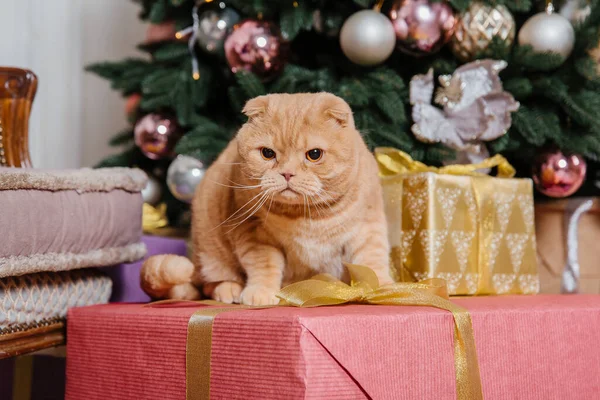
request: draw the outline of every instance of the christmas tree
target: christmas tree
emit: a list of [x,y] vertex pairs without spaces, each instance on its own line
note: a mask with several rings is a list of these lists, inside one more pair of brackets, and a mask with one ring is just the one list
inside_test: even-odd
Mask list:
[[[587,179],[577,194],[591,191],[600,150],[600,121],[595,115],[600,106],[600,9],[596,1],[569,0],[556,4],[527,0],[501,0],[474,2],[463,0],[436,1],[422,0],[231,0],[225,1],[167,0],[139,0],[142,20],[150,22],[148,39],[138,47],[149,57],[94,64],[87,69],[105,78],[127,98],[131,125],[110,141],[125,150],[104,160],[100,166],[136,166],[148,171],[156,187],[144,197],[150,204],[166,203],[172,224],[191,194],[166,184],[166,171],[176,154],[190,156],[201,161],[204,167],[210,165],[245,120],[241,110],[246,100],[267,93],[331,92],[345,99],[353,108],[356,124],[370,146],[390,146],[400,148],[417,160],[434,165],[478,160],[500,152],[516,166],[519,176],[536,177],[541,193],[555,197],[573,195],[587,173]],[[185,159],[178,169],[202,168]]]

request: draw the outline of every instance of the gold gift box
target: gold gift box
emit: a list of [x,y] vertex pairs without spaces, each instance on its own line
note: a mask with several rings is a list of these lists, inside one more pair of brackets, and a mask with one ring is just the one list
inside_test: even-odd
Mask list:
[[476,165],[455,165],[437,169],[414,161],[397,149],[383,148],[375,152],[380,167],[389,237],[392,250],[393,271],[397,281],[418,281],[428,278],[441,278],[446,280],[450,294],[457,295],[514,294],[534,294],[539,292],[539,279],[537,268],[533,194],[531,179],[508,179],[480,174],[475,170],[497,166],[499,176],[512,176],[515,172],[503,157],[497,156]]

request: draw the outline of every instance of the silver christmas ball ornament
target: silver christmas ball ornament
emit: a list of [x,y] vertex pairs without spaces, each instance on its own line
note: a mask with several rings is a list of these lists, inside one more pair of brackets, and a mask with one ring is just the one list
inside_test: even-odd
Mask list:
[[152,176],[148,176],[148,180],[146,186],[142,189],[141,193],[143,201],[151,205],[155,205],[161,200],[162,192],[161,184],[156,178]]
[[197,42],[202,49],[209,53],[222,53],[225,39],[236,23],[240,21],[240,15],[233,9],[229,7],[222,1],[218,1],[210,5],[205,5],[199,8],[198,23]]
[[390,56],[394,49],[396,42],[396,35],[392,23],[385,15],[373,10],[362,10],[350,16],[343,24],[340,34],[340,43],[343,53],[353,62],[359,65],[366,66],[370,66],[379,64],[383,62]]
[[183,202],[191,203],[197,186],[201,182],[206,172],[206,167],[202,162],[192,157],[181,155],[179,155],[170,165],[167,171],[167,184],[170,191],[174,197]]
[[518,35],[518,42],[520,46],[529,45],[533,47],[534,51],[541,53],[551,52],[561,55],[565,61],[572,52],[575,41],[575,32],[569,20],[563,16],[550,10],[535,15],[526,21],[521,28]]

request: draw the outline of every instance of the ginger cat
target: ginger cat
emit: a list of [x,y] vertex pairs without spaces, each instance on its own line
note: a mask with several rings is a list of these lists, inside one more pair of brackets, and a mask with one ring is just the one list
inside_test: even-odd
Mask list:
[[376,162],[356,128],[349,105],[340,98],[328,93],[313,94],[275,94],[254,98],[247,103],[243,111],[249,118],[229,145],[208,170],[196,193],[192,206],[192,226],[193,260],[173,255],[153,256],[144,263],[141,274],[143,289],[155,298],[195,299],[200,297],[198,287],[202,286],[205,295],[222,302],[255,305],[278,304],[277,293],[283,285],[306,279],[319,273],[327,273],[348,281],[343,262],[369,266],[376,272],[381,284],[392,282],[389,271],[389,247],[382,195]]

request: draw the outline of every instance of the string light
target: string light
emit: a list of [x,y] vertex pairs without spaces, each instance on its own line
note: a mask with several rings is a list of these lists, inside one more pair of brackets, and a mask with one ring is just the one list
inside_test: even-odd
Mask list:
[[[180,39],[187,35],[191,33],[191,35],[188,41],[188,48],[191,55],[192,69],[192,76],[194,80],[199,80],[200,78],[199,66],[195,50],[195,46],[199,33],[199,27],[200,23],[198,13],[198,5],[194,5],[192,12],[193,25],[182,30],[176,33],[175,35],[177,39]],[[214,0],[205,0],[204,3],[209,3]]]

